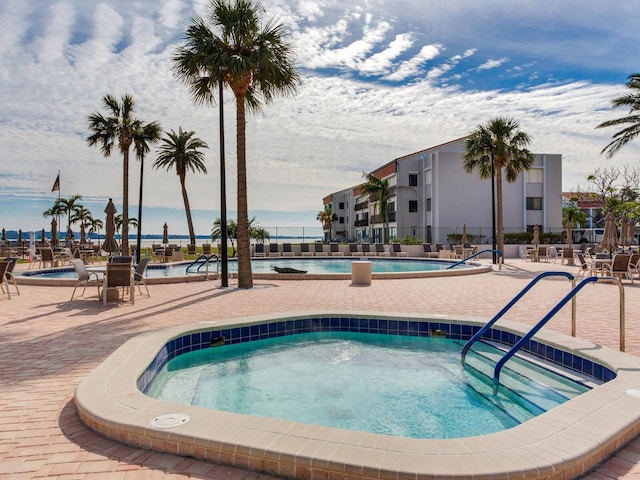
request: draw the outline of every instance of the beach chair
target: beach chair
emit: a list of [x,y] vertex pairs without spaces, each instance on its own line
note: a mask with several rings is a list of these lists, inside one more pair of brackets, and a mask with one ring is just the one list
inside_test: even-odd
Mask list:
[[423,247],[423,251],[421,255],[428,258],[437,258],[439,253],[435,250],[435,246],[434,246],[429,243],[423,243],[422,246]]
[[95,272],[89,272],[86,268],[84,262],[80,259],[75,258],[70,260],[78,277],[74,286],[70,301],[74,299],[75,292],[79,286],[83,286],[81,297],[83,297],[87,287],[92,278],[95,280],[97,289],[98,289],[98,294],[100,293],[99,286],[99,275]]
[[407,257],[409,253],[402,251],[402,249],[400,243],[394,242],[393,244],[392,242],[392,247],[391,256],[398,257]]
[[384,246],[382,243],[376,243],[374,244],[375,254],[377,256],[390,256],[390,254],[387,250],[386,252]]
[[339,248],[339,244],[335,242],[331,242],[330,245],[330,250],[331,256],[341,256],[345,255],[341,252]]
[[11,295],[8,281],[6,275],[11,261],[7,260],[2,260],[0,263],[0,289],[3,294],[5,293],[8,295],[8,299],[11,299]]
[[292,250],[292,247],[290,243],[283,243],[283,248],[282,255],[283,257],[287,257],[294,256],[294,254]]
[[317,256],[326,256],[326,252],[324,251],[324,247],[323,243],[319,242],[316,242],[314,246],[314,255]]
[[128,291],[130,302],[134,305],[134,300],[135,284],[134,277],[130,263],[116,263],[112,262],[106,264],[106,271],[102,283],[102,288],[101,292],[103,303],[106,306],[109,295],[109,289],[115,289],[122,288],[122,296],[123,300]]
[[312,256],[313,254],[313,252],[308,243],[303,243],[300,245],[301,249],[301,256]]
[[603,274],[618,277],[619,277],[621,281],[623,277],[627,277],[633,284],[633,278],[632,273],[630,266],[631,254],[620,253],[622,254],[615,254],[612,259],[611,263],[605,263],[603,266]]
[[187,255],[195,256],[197,254],[196,245],[194,244],[187,244]]
[[375,254],[371,251],[371,247],[369,243],[362,243],[361,245],[361,249],[363,256],[371,256],[373,253],[373,255]]
[[253,257],[265,257],[266,255],[264,248],[264,244],[262,243],[258,243],[254,245]]
[[351,256],[357,256],[359,255],[357,243],[349,243],[348,245],[349,249],[348,254]]
[[270,243],[269,246],[269,251],[268,256],[271,257],[281,256],[278,248],[278,244],[276,243]]
[[150,295],[146,281],[145,274],[148,264],[150,258],[141,258],[139,263],[136,266],[134,272],[134,285],[138,287],[138,291],[142,296],[141,285],[145,286],[146,291],[148,298]]
[[211,244],[207,243],[203,243],[205,244],[202,244],[202,253],[209,256],[212,253],[211,248]]

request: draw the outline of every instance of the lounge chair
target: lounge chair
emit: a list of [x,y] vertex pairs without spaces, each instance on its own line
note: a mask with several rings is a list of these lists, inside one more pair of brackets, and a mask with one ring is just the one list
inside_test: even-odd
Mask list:
[[114,262],[106,264],[106,271],[102,283],[102,296],[103,304],[106,305],[109,295],[109,289],[117,289],[118,287],[122,287],[122,298],[128,292],[131,303],[134,304],[135,283],[133,274],[130,263],[112,263]]
[[294,254],[292,250],[292,247],[290,243],[283,243],[283,247],[282,256],[285,257],[294,256]]
[[609,263],[603,264],[603,274],[612,276],[616,277],[620,277],[621,281],[624,275],[633,283],[633,279],[632,272],[630,266],[631,254],[623,254],[615,254],[610,264]]
[[212,251],[211,250],[211,244],[207,243],[203,243],[205,244],[202,244],[202,253],[206,255],[211,255]]
[[74,259],[69,260],[73,266],[78,277],[74,286],[73,292],[70,300],[73,300],[76,290],[79,286],[83,286],[83,290],[81,296],[83,297],[87,287],[92,278],[96,281],[96,285],[98,289],[98,294],[100,293],[99,286],[99,278],[96,272],[88,272],[84,263],[81,259]]
[[324,247],[323,243],[319,242],[316,242],[314,246],[314,255],[317,256],[325,256],[327,255],[325,251],[324,252]]
[[197,254],[196,245],[194,244],[187,244],[187,255],[191,255],[194,256]]
[[256,257],[265,257],[266,255],[264,248],[264,244],[262,243],[257,243],[254,245],[254,249],[253,256]]
[[376,256],[390,256],[389,252],[387,251],[385,251],[384,245],[381,243],[374,243],[375,251]]
[[371,247],[369,243],[362,243],[361,245],[361,249],[363,256],[370,256],[373,254],[375,254],[371,251]]
[[313,251],[310,248],[309,244],[307,243],[303,243],[300,245],[301,249],[301,256],[311,256],[313,255]]
[[351,256],[357,256],[359,255],[357,243],[349,243],[348,245],[349,249],[348,254]]
[[453,252],[452,257],[457,259],[461,259],[464,258],[464,250],[462,245],[454,245],[453,248]]
[[151,297],[146,283],[145,274],[149,260],[149,258],[141,258],[134,271],[134,285],[138,286],[138,290],[142,296],[141,285],[145,286],[146,292],[148,297]]
[[269,249],[268,256],[270,257],[281,256],[281,255],[278,248],[278,244],[276,243],[270,243],[269,245]]
[[0,289],[2,293],[5,293],[5,286],[6,288],[6,293],[11,300],[11,294],[9,289],[9,285],[8,281],[6,277],[6,273],[8,269],[11,262],[7,260],[2,260],[0,263]]
[[392,243],[392,249],[391,256],[400,257],[407,257],[408,253],[403,251],[400,244],[396,242]]
[[423,243],[422,245],[423,249],[422,256],[429,258],[437,258],[439,253],[435,250],[435,246],[433,246],[429,243]]
[[13,271],[17,263],[18,257],[8,257],[3,260],[10,262],[5,275],[5,280],[9,283],[13,283],[17,295],[20,295],[19,289],[17,283],[15,276],[13,273]]
[[341,252],[339,248],[339,244],[335,242],[331,242],[330,245],[330,252],[332,256],[341,256],[345,255]]

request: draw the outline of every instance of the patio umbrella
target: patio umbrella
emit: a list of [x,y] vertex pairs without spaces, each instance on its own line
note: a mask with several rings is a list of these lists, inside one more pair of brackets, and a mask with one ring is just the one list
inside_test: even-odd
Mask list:
[[539,245],[540,244],[539,231],[539,227],[537,224],[534,226],[533,233],[533,239],[531,243],[535,245]]
[[54,216],[51,222],[51,242],[52,246],[57,247],[58,245],[58,234],[57,230],[58,226],[57,225],[57,221],[55,217]]
[[166,222],[165,221],[163,228],[163,237],[162,242],[163,244],[167,244],[169,243],[168,236],[168,227]]
[[105,239],[103,243],[101,248],[105,251],[111,253],[119,251],[119,247],[115,239],[115,234],[116,230],[115,219],[116,208],[112,201],[111,197],[104,211],[106,213],[105,230]]
[[605,226],[602,240],[600,246],[610,252],[616,248],[618,244],[617,235],[617,231],[614,217],[612,212],[609,212],[605,218]]
[[463,244],[463,245],[467,243],[467,228],[466,224],[463,224],[462,235],[461,243]]
[[624,214],[621,220],[620,237],[620,244],[623,246],[629,246],[633,242],[631,231],[630,227],[630,223],[626,214]]
[[566,237],[565,239],[567,244],[571,245],[573,242],[572,233],[573,225],[571,221],[569,220],[566,225]]

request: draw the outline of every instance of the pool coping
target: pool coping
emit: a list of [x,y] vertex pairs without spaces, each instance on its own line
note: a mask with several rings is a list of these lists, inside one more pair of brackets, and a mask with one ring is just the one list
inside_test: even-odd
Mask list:
[[[492,271],[492,265],[472,261],[466,263],[472,268],[409,272],[390,272],[372,273],[372,280],[406,279],[417,278],[447,277],[487,273]],[[25,270],[16,272],[15,277],[18,285],[47,286],[57,287],[62,286],[73,287],[77,280],[73,278],[56,279],[48,278],[39,278],[32,273],[52,271],[63,269],[68,272],[73,267],[67,266],[50,269],[43,269]],[[291,274],[275,273],[253,273],[252,278],[259,280],[351,280],[351,273],[321,274],[308,273],[304,274]],[[219,279],[219,273],[213,273],[171,277],[145,277],[147,285],[182,283],[215,280]],[[450,260],[428,259],[416,257],[403,258],[377,259],[382,261],[391,260],[427,260],[435,262],[439,261],[453,264],[455,261]],[[181,261],[158,264],[150,264],[148,268],[166,268],[172,265],[179,265],[188,264],[192,262]],[[317,258],[317,260],[323,260],[340,259],[341,257]],[[257,261],[273,261],[276,259],[262,258]],[[236,278],[238,274],[232,273],[231,277]]]
[[[350,479],[449,478],[454,479],[573,478],[590,470],[640,433],[640,360],[628,354],[554,332],[539,331],[535,338],[544,343],[580,352],[581,356],[597,361],[617,372],[616,378],[523,424],[508,430],[483,436],[441,440],[411,439],[311,425],[174,404],[153,399],[138,391],[137,380],[167,342],[189,331],[306,318],[313,316],[358,316],[421,321],[439,319],[451,323],[482,325],[487,320],[473,317],[352,311],[314,311],[256,316],[176,326],[141,334],[126,342],[77,386],[75,400],[82,421],[91,428],[112,439],[137,447],[205,459],[291,478],[314,479]],[[153,419],[166,414],[173,415],[178,412],[188,415],[191,421],[174,428],[158,428],[151,425]],[[522,335],[527,329],[526,325],[500,320],[499,329]]]

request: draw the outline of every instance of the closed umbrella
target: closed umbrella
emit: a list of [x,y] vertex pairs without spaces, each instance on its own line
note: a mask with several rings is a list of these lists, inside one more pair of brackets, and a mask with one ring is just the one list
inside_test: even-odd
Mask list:
[[80,244],[83,245],[86,243],[85,232],[85,225],[83,221],[80,226]]
[[539,230],[539,226],[537,224],[534,226],[533,233],[533,239],[531,243],[535,245],[539,245],[540,244],[540,240],[539,236],[540,232]]
[[58,226],[57,225],[57,221],[55,217],[53,217],[51,223],[51,243],[53,247],[57,247],[58,245],[58,234],[57,230]]
[[18,246],[21,247],[23,242],[23,234],[21,228],[18,233]]
[[163,237],[162,242],[163,244],[167,244],[169,243],[168,236],[168,227],[166,222],[165,221],[163,228]]
[[44,227],[41,231],[41,243],[44,244],[46,243],[46,235]]
[[620,237],[620,244],[623,246],[629,246],[633,241],[631,232],[630,223],[626,214],[624,214],[621,220]]
[[4,242],[6,242],[6,232],[5,228],[2,228],[2,235],[1,240]]
[[572,222],[569,220],[566,225],[566,236],[565,243],[569,244],[570,246],[573,242],[572,232],[573,226]]
[[605,218],[605,226],[602,240],[600,246],[610,252],[612,252],[616,248],[618,244],[617,235],[617,231],[614,217],[612,212],[609,212]]
[[115,218],[116,208],[112,201],[111,197],[104,211],[106,213],[105,230],[105,239],[103,243],[101,248],[105,251],[111,253],[119,251],[119,247],[116,241],[115,236],[116,229]]
[[464,244],[468,243],[467,240],[467,228],[466,224],[463,224],[462,235],[461,243],[464,245]]

